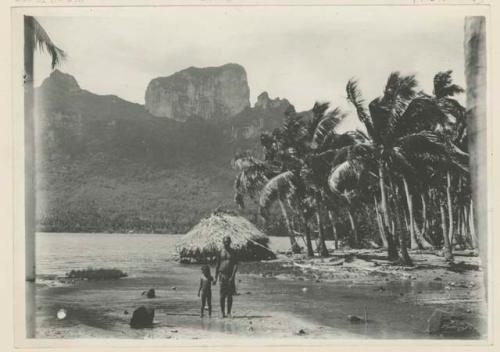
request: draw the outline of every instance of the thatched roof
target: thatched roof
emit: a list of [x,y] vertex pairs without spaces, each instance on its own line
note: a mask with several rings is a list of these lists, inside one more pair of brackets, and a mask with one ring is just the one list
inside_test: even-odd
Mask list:
[[239,260],[257,260],[275,258],[274,254],[267,247],[269,238],[246,219],[240,216],[219,212],[215,212],[210,217],[203,219],[177,242],[176,249],[182,261],[206,262],[214,259],[219,251],[223,248],[223,238],[228,235],[231,239],[231,246],[237,254]]

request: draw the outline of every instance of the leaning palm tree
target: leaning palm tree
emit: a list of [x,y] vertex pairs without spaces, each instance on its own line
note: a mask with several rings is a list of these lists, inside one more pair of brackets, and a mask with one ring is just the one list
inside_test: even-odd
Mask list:
[[291,224],[291,217],[287,208],[287,203],[290,204],[292,200],[296,195],[296,184],[300,181],[298,176],[291,171],[285,171],[272,178],[263,188],[260,193],[259,206],[259,211],[263,218],[267,220],[269,217],[271,207],[275,202],[279,205],[286,228],[289,235],[292,252],[296,253],[300,253],[300,248],[295,238],[295,233]]

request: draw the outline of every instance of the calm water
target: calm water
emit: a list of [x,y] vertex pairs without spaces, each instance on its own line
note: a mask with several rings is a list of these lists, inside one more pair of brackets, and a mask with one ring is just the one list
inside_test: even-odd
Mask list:
[[[36,242],[37,274],[44,276],[51,275],[63,276],[72,269],[84,269],[89,267],[98,268],[118,268],[133,277],[144,276],[162,276],[172,272],[174,268],[186,267],[174,262],[175,250],[175,244],[182,235],[134,234],[94,234],[58,233],[38,233]],[[272,237],[269,245],[275,250],[286,250],[289,246],[289,239],[282,237]]]
[[168,272],[170,264],[175,253],[175,243],[182,235],[126,234],[109,234],[41,233],[37,236],[36,246],[37,264],[37,273],[41,275],[53,275],[64,276],[70,269],[84,269],[89,267],[98,268],[117,268],[126,272],[131,276],[160,275]]
[[[199,280],[199,266],[179,264],[173,260],[176,242],[180,235],[95,234],[51,234],[39,233],[37,237],[37,272],[40,279],[63,276],[72,269],[99,268],[118,268],[128,273],[129,277],[117,281],[81,282],[72,287],[59,287],[45,288],[37,291],[38,324],[43,327],[80,329],[84,326],[97,327],[103,331],[118,332],[126,336],[143,333],[136,331],[132,332],[128,325],[129,316],[123,316],[124,310],[130,310],[141,301],[140,292],[154,286],[160,298],[153,302],[160,315],[159,321],[167,321],[161,317],[162,311],[174,314],[169,321],[181,326],[227,333],[227,322],[223,326],[217,318],[207,325],[200,325],[200,319],[195,317],[198,313],[199,302],[196,296]],[[334,337],[359,336],[373,338],[430,338],[426,331],[426,322],[434,308],[406,301],[400,296],[402,292],[427,289],[407,280],[385,283],[386,289],[385,293],[376,293],[371,285],[273,279],[239,275],[238,291],[245,294],[235,297],[235,314],[286,314],[334,329]],[[349,314],[363,316],[365,309],[371,322],[367,325],[352,324],[346,319]],[[77,312],[64,321],[57,321],[54,314],[60,307]],[[271,247],[275,249],[287,249],[289,244],[288,238],[271,238]],[[240,336],[246,332],[237,329],[231,333]]]

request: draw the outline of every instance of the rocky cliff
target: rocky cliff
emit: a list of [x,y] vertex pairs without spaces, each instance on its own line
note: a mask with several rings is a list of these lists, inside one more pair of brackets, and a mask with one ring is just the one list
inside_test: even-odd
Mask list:
[[274,99],[270,99],[268,92],[262,92],[257,98],[257,102],[256,102],[254,107],[256,108],[267,109],[280,109],[284,111],[291,105],[289,101],[286,99],[281,99],[278,97]]
[[267,131],[271,131],[276,128],[281,126],[285,115],[285,112],[290,109],[294,109],[294,106],[286,99],[280,99],[279,97],[272,99],[267,92],[263,92],[258,96],[254,107],[245,109],[234,117],[231,121],[232,140],[251,139],[259,138],[261,133]]
[[185,121],[190,117],[199,117],[205,120],[224,120],[237,114],[250,106],[249,97],[249,88],[245,69],[241,66],[236,64],[227,64],[219,67],[198,68],[192,67],[178,72],[170,76],[153,79],[148,85],[145,96],[145,108],[152,114],[159,117],[166,117],[180,121]]

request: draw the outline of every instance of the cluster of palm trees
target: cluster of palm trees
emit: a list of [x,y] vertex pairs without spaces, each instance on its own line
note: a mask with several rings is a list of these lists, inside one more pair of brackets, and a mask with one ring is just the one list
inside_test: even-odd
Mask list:
[[[346,85],[347,98],[354,108],[365,129],[338,133],[337,126],[347,115],[338,108],[330,108],[329,103],[316,103],[310,112],[297,113],[292,107],[286,111],[283,124],[280,128],[260,136],[264,156],[259,159],[247,152],[234,156],[233,165],[239,171],[235,183],[235,201],[243,208],[246,196],[258,204],[259,213],[265,220],[269,219],[274,204],[278,204],[290,238],[292,251],[297,252],[302,250],[295,238],[304,238],[307,255],[313,256],[313,236],[316,240],[316,250],[320,256],[328,255],[325,239],[332,236],[338,246],[337,224],[346,223],[349,230],[348,241],[353,248],[369,244],[366,232],[377,233],[377,237],[369,243],[386,248],[389,259],[405,265],[413,265],[407,249],[441,249],[448,262],[453,260],[452,249],[457,246],[477,247],[472,218],[472,203],[468,167],[467,133],[465,109],[453,96],[463,92],[462,88],[452,82],[451,70],[435,74],[433,95],[419,91],[415,76],[394,72],[389,76],[382,96],[371,101],[366,107],[356,80],[352,79]],[[361,236],[359,229],[365,229],[365,236]]]

